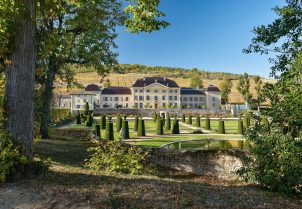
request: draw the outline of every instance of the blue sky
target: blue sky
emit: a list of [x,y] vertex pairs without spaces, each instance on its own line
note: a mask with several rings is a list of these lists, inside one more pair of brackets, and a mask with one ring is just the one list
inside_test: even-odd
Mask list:
[[144,33],[137,35],[126,32],[124,28],[119,28],[119,36],[116,41],[119,48],[119,63],[141,64],[155,66],[180,67],[190,69],[195,67],[211,71],[220,71],[238,73],[248,72],[250,74],[257,74],[265,77],[269,77],[270,69],[270,64],[267,56],[252,54],[246,54],[242,53],[242,49],[248,46],[253,36],[252,28],[259,25],[271,23],[276,17],[272,9],[276,5],[284,3],[284,0],[162,0],[160,8],[167,16],[166,20],[172,24],[167,28],[150,34]]

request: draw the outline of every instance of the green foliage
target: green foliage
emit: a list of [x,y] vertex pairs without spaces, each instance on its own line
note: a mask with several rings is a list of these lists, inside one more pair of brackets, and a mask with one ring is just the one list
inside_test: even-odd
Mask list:
[[144,174],[153,174],[155,171],[155,166],[149,162],[149,153],[145,151],[138,147],[134,147],[122,144],[120,142],[112,141],[107,141],[103,142],[96,143],[97,146],[92,147],[87,150],[92,153],[89,158],[86,162],[86,166],[91,169],[98,171],[112,172],[137,175]]
[[85,115],[88,115],[90,113],[89,110],[89,104],[90,103],[86,102],[85,107]]
[[106,128],[106,115],[101,115],[99,123],[102,130],[105,130]]
[[210,130],[211,130],[210,118],[207,116],[205,120],[205,129]]
[[186,121],[186,119],[185,114],[182,114],[181,120],[184,124]]
[[122,128],[123,134],[122,139],[130,139],[129,128],[128,121],[127,120],[123,120],[122,123]]
[[114,135],[113,124],[111,120],[108,120],[106,124],[106,131],[105,135],[106,133],[105,138],[107,140],[114,140]]
[[121,130],[122,126],[122,119],[120,115],[117,116],[116,125],[116,132],[119,132]]
[[249,121],[249,116],[246,114],[245,113],[243,120],[243,126],[244,130],[248,128],[250,126]]
[[195,125],[198,129],[200,126],[200,116],[198,115],[197,114],[195,122]]
[[51,119],[54,121],[59,119],[63,119],[69,117],[70,115],[70,109],[63,109],[51,108],[50,112],[51,116]]
[[224,76],[223,81],[220,83],[219,88],[220,86],[221,96],[221,103],[224,104],[228,103],[228,97],[231,92],[231,90],[233,85],[231,80],[229,76]]
[[99,124],[95,124],[95,130],[96,136],[101,137],[100,125]]
[[218,133],[223,134],[225,134],[225,125],[223,120],[221,118],[219,121],[218,129]]
[[[199,72],[195,72],[197,73],[192,73],[191,78],[191,87],[194,88],[200,88],[200,89],[204,88],[203,81],[201,77]],[[193,68],[192,72],[194,70]]]
[[140,117],[138,124],[138,128],[137,135],[138,137],[145,136],[146,136],[145,129],[145,124],[143,119],[141,118]]
[[81,116],[79,112],[76,117],[76,124],[81,124]]
[[156,134],[159,135],[163,135],[163,121],[161,117],[158,117],[157,119],[157,123]]
[[254,180],[258,182],[262,185],[272,190],[288,193],[294,192],[297,193],[302,194],[302,139],[293,139],[290,135],[286,135],[279,131],[274,129],[273,131],[257,125],[256,127],[247,131],[246,135],[247,141],[250,145],[250,154],[244,162],[243,167],[239,173],[247,180]]
[[159,4],[160,4],[160,0],[128,0],[126,1],[131,2],[124,10],[125,13],[130,15],[128,19],[126,19],[125,23],[129,31],[133,33],[145,32],[149,32],[149,33],[155,30],[159,30],[162,28],[166,28],[169,24],[169,23],[163,20],[160,19],[165,16],[165,14],[158,10]]
[[93,117],[90,113],[87,117],[87,119],[85,123],[86,126],[91,127],[92,127],[93,123]]
[[243,135],[244,131],[243,122],[240,118],[238,121],[238,125],[237,134],[239,134]]
[[187,124],[192,124],[192,116],[193,115],[189,114]]
[[153,122],[156,122],[157,120],[157,113],[155,111],[152,116],[153,120]]
[[171,120],[169,115],[166,120],[165,126],[165,130],[168,131],[171,129]]
[[238,86],[237,84],[237,89],[241,94],[244,97],[245,101],[245,102],[250,103],[252,96],[249,89],[250,88],[250,84],[249,75],[246,73],[244,73],[244,74],[240,76]]
[[134,131],[137,132],[138,130],[138,124],[139,118],[137,114],[134,119]]
[[180,134],[179,125],[179,121],[176,117],[173,121],[172,132],[172,134]]

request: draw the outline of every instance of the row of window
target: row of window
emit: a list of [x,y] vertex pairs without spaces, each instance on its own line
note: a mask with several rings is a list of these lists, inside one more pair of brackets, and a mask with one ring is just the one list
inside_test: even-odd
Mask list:
[[126,102],[124,107],[122,104],[115,103],[112,107],[111,104],[109,104],[105,103],[103,106],[103,108],[124,108],[122,107],[128,108],[129,106],[128,102],[127,104]]
[[[103,100],[106,101],[117,101],[115,102],[119,101],[119,98],[121,97],[103,97]],[[129,97],[125,97],[125,101],[129,101]],[[124,100],[122,96],[121,99],[122,102]]]
[[183,97],[182,96],[181,101],[204,101],[204,98],[202,97]]
[[[161,100],[166,100],[166,96],[160,96],[162,97],[158,96],[155,96],[152,98],[156,101],[160,100],[158,99],[161,98]],[[144,96],[135,96],[134,99],[136,100],[140,100],[140,101],[144,100]],[[169,100],[178,100],[178,96],[169,96],[169,98],[168,96]],[[151,100],[151,96],[146,96],[146,100],[148,101]]]
[[[167,104],[165,103],[160,104],[165,108],[166,107],[171,107],[177,108],[178,106],[178,104],[176,103],[172,104],[174,103],[169,103],[169,105],[167,106]],[[142,103],[135,103],[134,107],[137,108],[143,108],[144,106],[144,104]],[[153,108],[152,105],[151,106],[148,102],[145,106],[145,108]],[[155,104],[158,105],[154,108],[157,108],[161,105],[159,104]]]
[[[162,93],[160,92],[165,93],[168,91],[166,90],[146,90],[147,93],[153,92],[156,93]],[[178,93],[178,90],[169,90],[170,93]],[[135,90],[136,93],[142,93],[145,91],[143,90]]]

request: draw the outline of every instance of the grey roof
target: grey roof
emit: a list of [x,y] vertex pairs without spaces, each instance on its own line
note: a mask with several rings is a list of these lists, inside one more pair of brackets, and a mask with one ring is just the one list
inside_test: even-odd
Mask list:
[[85,91],[99,91],[99,89],[100,89],[98,85],[94,84],[90,84],[86,86]]
[[72,93],[69,95],[95,95],[95,93],[88,91],[82,91],[78,92]]
[[217,86],[211,85],[209,85],[207,89],[207,91],[216,92],[220,92],[220,90]]
[[181,88],[181,95],[204,95],[205,93],[203,89],[199,89],[187,88]]
[[130,88],[124,87],[120,87],[112,86],[110,87],[105,88],[102,90],[102,94],[105,95],[109,95],[113,94],[118,95],[118,94],[123,95],[131,95],[131,91]]
[[143,87],[151,85],[155,83],[158,83],[168,87],[177,88],[179,88],[178,84],[174,81],[170,79],[163,77],[144,77],[146,78],[136,80],[132,87]]

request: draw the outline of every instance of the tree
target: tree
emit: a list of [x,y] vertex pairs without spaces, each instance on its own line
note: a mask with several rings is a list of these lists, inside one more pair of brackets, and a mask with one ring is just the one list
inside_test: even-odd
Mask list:
[[0,49],[0,64],[2,69],[6,68],[5,85],[5,129],[10,132],[14,145],[18,145],[24,147],[24,153],[28,159],[32,158],[31,148],[33,136],[34,114],[34,100],[35,69],[36,53],[35,18],[36,9],[34,0],[22,1],[15,1],[3,0],[0,4],[0,40],[1,44]]
[[222,104],[226,104],[228,103],[228,99],[229,95],[231,92],[232,87],[233,85],[231,79],[230,80],[229,76],[224,76],[222,81],[219,86],[221,91],[221,102]]
[[250,103],[251,98],[251,94],[249,90],[250,87],[249,76],[247,73],[244,73],[244,74],[240,76],[238,86],[237,84],[237,89],[241,94],[243,97],[247,105]]
[[257,93],[256,97],[258,112],[260,111],[260,104],[262,100],[261,98],[262,86],[262,81],[260,77],[261,76],[255,76],[254,79],[255,85],[256,95]]
[[203,79],[202,81],[201,77],[197,71],[196,73],[192,74],[191,77],[191,87],[196,88],[202,88],[200,89],[204,88],[203,83]]

